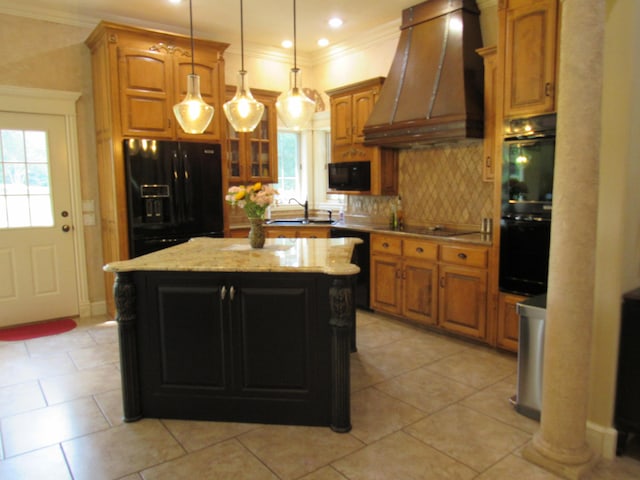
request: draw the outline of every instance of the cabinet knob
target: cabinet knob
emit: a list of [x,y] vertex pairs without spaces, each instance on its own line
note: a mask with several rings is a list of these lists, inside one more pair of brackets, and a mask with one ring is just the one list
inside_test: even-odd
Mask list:
[[390,245],[386,242],[383,242],[382,245],[383,248],[388,248],[389,246]]
[[223,286],[221,289],[221,300],[224,300],[226,296],[227,290],[226,286]]
[[464,253],[460,253],[456,256],[458,256],[458,258],[465,260],[467,259],[467,255]]
[[491,168],[492,164],[491,160],[491,156],[487,156],[485,161],[485,165],[487,168]]
[[229,293],[230,299],[232,301],[233,301],[235,296],[235,287],[231,285]]
[[416,250],[416,252],[421,254],[422,252],[423,254],[424,250],[422,247],[417,247]]
[[546,82],[548,83],[545,83],[545,96],[550,97],[552,94],[552,86],[550,82]]

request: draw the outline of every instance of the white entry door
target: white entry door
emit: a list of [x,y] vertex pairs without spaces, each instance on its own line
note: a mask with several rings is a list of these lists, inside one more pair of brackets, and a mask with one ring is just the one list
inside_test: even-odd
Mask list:
[[0,327],[49,319],[78,315],[78,300],[71,203],[65,117],[60,115],[0,112]]

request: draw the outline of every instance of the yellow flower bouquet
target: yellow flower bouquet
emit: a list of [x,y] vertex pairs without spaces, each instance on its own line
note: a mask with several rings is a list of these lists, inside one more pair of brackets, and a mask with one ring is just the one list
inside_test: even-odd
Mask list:
[[246,186],[243,185],[230,187],[225,198],[227,202],[234,206],[237,206],[244,209],[248,218],[263,218],[267,208],[275,202],[275,196],[278,195],[278,191],[270,185],[263,185],[260,181],[254,184]]

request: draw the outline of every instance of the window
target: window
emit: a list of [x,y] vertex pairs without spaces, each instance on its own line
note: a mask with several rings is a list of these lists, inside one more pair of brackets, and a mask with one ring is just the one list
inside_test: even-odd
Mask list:
[[52,210],[47,140],[47,134],[43,131],[15,130],[0,130],[0,228],[9,228],[53,226],[53,214]]
[[303,201],[304,194],[302,186],[301,149],[301,137],[300,133],[283,130],[278,130],[278,183],[275,187],[279,192],[279,197],[280,203],[286,204],[291,197]]

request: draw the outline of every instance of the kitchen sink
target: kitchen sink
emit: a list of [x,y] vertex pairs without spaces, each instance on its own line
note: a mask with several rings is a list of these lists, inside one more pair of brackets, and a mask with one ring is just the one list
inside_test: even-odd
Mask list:
[[337,222],[334,220],[315,218],[309,218],[307,221],[303,218],[294,218],[292,219],[275,219],[267,220],[266,223],[268,225],[274,225],[289,226],[311,224],[319,224],[332,225]]

